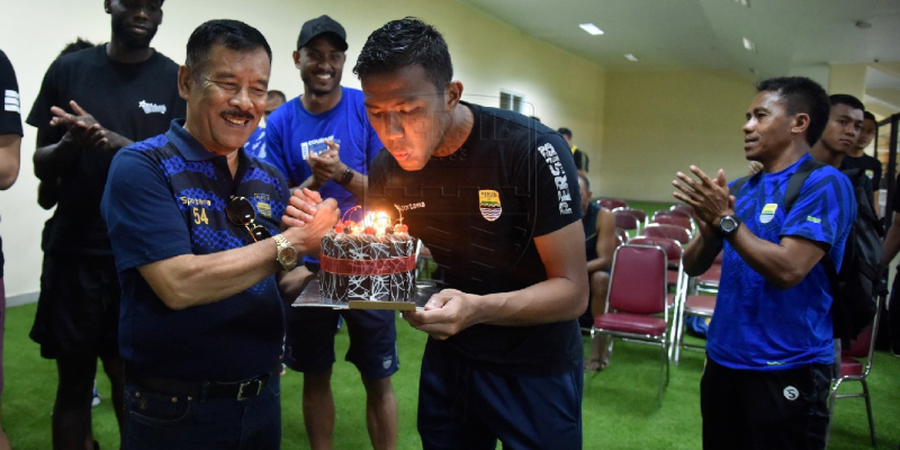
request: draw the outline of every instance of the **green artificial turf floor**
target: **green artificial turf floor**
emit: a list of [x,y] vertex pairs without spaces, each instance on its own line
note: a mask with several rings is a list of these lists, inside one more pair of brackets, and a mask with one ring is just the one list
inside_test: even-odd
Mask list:
[[[703,365],[703,353],[684,352],[679,366],[672,366],[670,382],[665,392],[662,407],[658,407],[656,398],[659,367],[658,348],[616,340],[609,369],[586,377],[583,405],[584,449],[700,449],[699,381]],[[5,341],[6,388],[3,397],[3,423],[15,450],[43,450],[51,448],[50,421],[56,382],[55,363],[39,357],[39,348],[27,337],[34,315],[36,304],[8,308]],[[415,426],[418,374],[425,336],[398,319],[398,341],[401,369],[393,378],[399,409],[399,449],[422,448]],[[340,360],[334,367],[333,386],[337,410],[335,449],[371,448],[365,426],[364,391],[355,368],[349,363]],[[880,351],[876,356],[870,385],[880,449],[896,449],[900,439],[900,359]],[[831,449],[868,449],[868,427],[862,399],[837,400],[833,422]],[[300,405],[302,377],[289,370],[283,379],[283,449],[308,449]],[[109,382],[101,375],[98,380],[102,403],[93,410],[95,435],[104,449],[117,449],[118,435],[109,397]],[[338,355],[344,355],[349,343],[344,329],[337,334],[336,344]],[[859,383],[848,383],[840,390],[850,392],[859,390]]]

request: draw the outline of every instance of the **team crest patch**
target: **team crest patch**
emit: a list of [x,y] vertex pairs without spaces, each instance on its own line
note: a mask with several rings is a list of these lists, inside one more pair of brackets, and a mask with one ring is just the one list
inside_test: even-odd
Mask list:
[[766,224],[770,222],[774,217],[778,205],[774,203],[769,203],[764,206],[761,213],[760,212],[759,220],[761,223]]
[[272,218],[272,212],[271,205],[261,201],[257,201],[256,205],[260,215],[268,218]]
[[479,190],[479,208],[482,215],[485,219],[492,222],[498,219],[502,213],[502,209],[498,192],[493,190]]

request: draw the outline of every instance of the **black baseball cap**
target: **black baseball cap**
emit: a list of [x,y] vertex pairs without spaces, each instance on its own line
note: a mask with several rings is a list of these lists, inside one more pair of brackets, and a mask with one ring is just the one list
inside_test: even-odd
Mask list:
[[297,49],[301,48],[307,44],[316,37],[324,33],[331,33],[339,38],[339,46],[342,51],[346,51],[348,47],[346,40],[346,34],[344,28],[336,21],[332,19],[327,15],[323,15],[315,19],[310,20],[304,23],[301,29],[297,44]]

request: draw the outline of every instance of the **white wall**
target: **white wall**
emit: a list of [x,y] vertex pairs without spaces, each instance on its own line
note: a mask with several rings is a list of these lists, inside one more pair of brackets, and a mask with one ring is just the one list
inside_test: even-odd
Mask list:
[[[196,26],[208,19],[229,18],[245,21],[261,30],[273,48],[274,58],[270,87],[295,97],[303,87],[290,60],[302,22],[326,13],[343,24],[348,33],[348,60],[345,67],[343,84],[354,87],[360,86],[351,70],[359,50],[370,32],[390,20],[412,15],[435,25],[446,36],[454,61],[455,77],[465,84],[464,100],[497,107],[496,97],[501,88],[525,95],[527,101],[534,105],[534,114],[551,127],[567,126],[573,130],[575,143],[592,154],[592,164],[599,160],[603,132],[604,72],[600,67],[541,43],[454,1],[444,0],[378,0],[370,1],[334,0],[327,2],[307,0],[218,0],[170,0],[164,4],[164,20],[153,43],[154,47],[177,62],[184,62],[186,40]],[[42,0],[26,2],[5,1],[2,7],[4,23],[0,30],[0,47],[7,53],[17,72],[24,115],[30,110],[46,69],[65,44],[80,36],[94,42],[107,42],[110,34],[110,21],[101,0]],[[10,190],[0,193],[0,232],[6,257],[5,276],[7,297],[38,291],[42,253],[39,246],[43,222],[51,215],[36,204],[37,180],[34,176],[31,160],[34,148],[35,128],[26,125],[22,148],[22,168],[18,182]]]

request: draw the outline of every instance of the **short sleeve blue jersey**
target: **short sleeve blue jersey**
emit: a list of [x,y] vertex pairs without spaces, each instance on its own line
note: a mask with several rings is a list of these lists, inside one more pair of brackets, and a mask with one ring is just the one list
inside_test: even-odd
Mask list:
[[[707,352],[718,364],[737,369],[764,370],[782,370],[810,363],[831,364],[834,358],[830,282],[822,262],[817,263],[800,283],[789,289],[779,289],[750,267],[726,241],[724,248],[720,285],[715,312],[708,334]],[[750,178],[737,193],[735,211],[745,226],[757,237],[775,243],[788,236],[798,237],[822,244],[828,249],[826,257],[833,261],[838,269],[843,258],[845,243],[857,210],[852,186],[848,178],[833,167],[827,166],[811,171],[790,211],[785,211],[784,200],[788,180],[803,162],[812,157],[806,154],[797,163],[777,173],[760,173]]]

